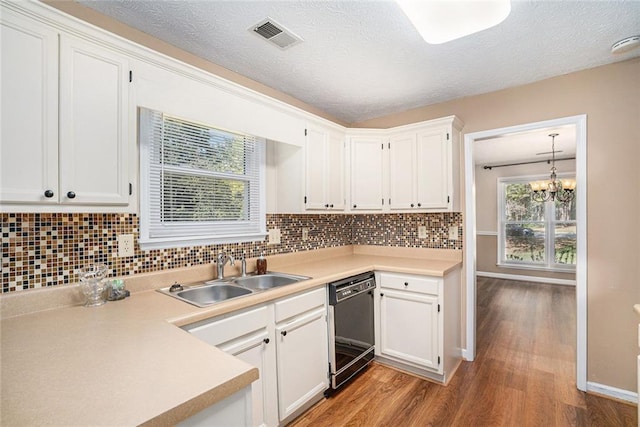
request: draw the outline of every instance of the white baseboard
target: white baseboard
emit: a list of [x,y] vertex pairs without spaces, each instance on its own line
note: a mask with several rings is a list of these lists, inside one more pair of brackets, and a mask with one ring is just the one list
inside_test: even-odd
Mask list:
[[587,382],[587,392],[592,392],[596,394],[602,395],[636,404],[638,404],[638,393],[609,386],[597,383],[591,382]]
[[576,280],[558,279],[554,278],[542,277],[523,275],[517,275],[501,273],[476,271],[476,276],[495,278],[501,279],[521,281],[527,281],[541,283],[553,284],[571,286],[576,286]]

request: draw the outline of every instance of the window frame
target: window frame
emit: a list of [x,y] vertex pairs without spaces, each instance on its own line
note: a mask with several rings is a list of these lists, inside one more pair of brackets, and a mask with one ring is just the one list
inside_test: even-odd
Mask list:
[[[171,229],[170,235],[152,236],[151,216],[152,174],[150,145],[152,128],[143,124],[143,120],[147,120],[146,114],[159,113],[163,116],[203,126],[226,133],[242,135],[242,133],[228,130],[154,110],[142,108],[138,108],[139,125],[140,179],[140,228],[139,245],[142,250],[176,248],[220,244],[263,241],[267,235],[266,224],[266,139],[254,137],[257,141],[255,154],[258,165],[258,206],[251,207],[258,210],[257,231],[255,222],[247,221],[246,232],[236,232],[232,234],[223,234],[218,231],[226,223],[238,226],[236,221],[220,221],[216,223],[208,222],[197,223],[193,221],[185,221],[181,224],[173,222],[167,229]],[[161,184],[155,191],[161,193],[163,190]],[[198,231],[198,235],[194,235],[194,229]],[[194,170],[193,175],[197,176],[198,172]]]
[[[539,175],[534,175],[510,177],[500,177],[497,181],[497,198],[498,202],[497,223],[498,236],[497,253],[497,266],[504,268],[526,269],[542,271],[563,272],[571,273],[576,271],[576,264],[564,264],[555,262],[555,225],[561,223],[573,223],[577,225],[577,220],[556,220],[555,215],[555,202],[548,201],[544,203],[544,216],[545,234],[544,238],[545,248],[545,263],[540,263],[528,261],[506,260],[506,224],[519,222],[509,221],[506,220],[506,213],[505,209],[506,203],[505,197],[506,193],[506,186],[509,184],[520,184],[538,180],[549,180],[549,174],[541,174]],[[576,172],[565,172],[556,174],[558,179],[567,178],[576,178]],[[539,221],[527,221],[530,222],[541,222]]]

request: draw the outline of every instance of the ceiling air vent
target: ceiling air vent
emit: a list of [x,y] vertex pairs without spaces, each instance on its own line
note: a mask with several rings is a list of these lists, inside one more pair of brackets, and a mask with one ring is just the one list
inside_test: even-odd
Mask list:
[[251,31],[283,50],[291,47],[303,41],[303,40],[292,32],[270,18],[266,18],[249,29]]

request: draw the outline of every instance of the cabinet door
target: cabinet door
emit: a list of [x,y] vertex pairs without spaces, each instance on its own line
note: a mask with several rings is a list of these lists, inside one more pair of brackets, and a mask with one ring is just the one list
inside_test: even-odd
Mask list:
[[0,86],[2,90],[1,104],[0,173],[0,202],[19,202],[58,203],[58,33],[50,28],[14,14],[3,9],[0,24],[1,59]]
[[326,157],[326,181],[327,185],[326,192],[327,201],[331,210],[344,210],[345,206],[345,181],[344,177],[345,163],[345,146],[344,137],[336,134],[328,133]]
[[326,156],[327,136],[325,132],[309,127],[307,131],[305,150],[306,154],[306,167],[305,171],[306,181],[306,187],[305,191],[306,201],[306,210],[326,210],[325,206],[326,202],[325,197],[326,179],[325,175],[326,171],[325,162],[326,164]]
[[422,208],[447,208],[449,201],[450,153],[449,130],[440,128],[437,129],[419,132],[417,136],[417,198],[416,202],[420,204]]
[[69,36],[61,36],[60,67],[60,187],[62,203],[117,205],[128,203],[128,179],[127,147],[129,68],[127,59],[103,47]]
[[326,314],[326,310],[324,306],[297,317],[291,321],[276,326],[278,391],[280,421],[284,420],[307,402],[315,395],[324,391],[328,386],[328,344]]
[[259,370],[259,378],[251,384],[252,418],[252,426],[278,426],[277,404],[276,397],[277,388],[275,372],[275,342],[265,329],[259,333],[248,337],[243,337],[232,342],[221,345],[220,349],[241,359]]
[[353,137],[351,140],[351,210],[382,210],[383,206],[383,139],[376,137]]
[[416,138],[415,134],[406,134],[391,137],[389,147],[389,203],[390,209],[410,209],[415,207],[416,172],[415,145]]
[[439,350],[438,298],[435,296],[414,294],[410,292],[395,291],[382,288],[380,295],[380,354],[387,356],[422,367],[438,370],[439,366],[438,360]]

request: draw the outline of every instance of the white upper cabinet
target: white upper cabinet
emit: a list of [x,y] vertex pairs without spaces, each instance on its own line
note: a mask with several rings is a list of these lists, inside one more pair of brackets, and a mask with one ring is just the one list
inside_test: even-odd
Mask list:
[[344,156],[344,136],[315,126],[308,126],[305,147],[306,152],[305,173],[306,180],[305,199],[305,210],[344,210],[345,205],[344,174],[345,165]]
[[0,176],[0,202],[27,203],[58,203],[58,33],[50,28],[4,10],[0,16],[1,64],[0,83],[2,90],[1,107]]
[[461,124],[454,116],[393,129],[390,137],[388,162],[389,166],[389,206],[391,210],[450,211],[459,211],[459,145]]
[[416,141],[416,137],[415,133],[407,133],[409,134],[391,135],[389,145],[389,208],[392,210],[413,208],[416,203],[416,157],[415,153]]
[[61,38],[60,67],[61,76],[60,89],[60,180],[61,202],[66,203],[91,204],[127,204],[129,195],[127,134],[128,130],[128,114],[129,66],[126,58],[97,45],[63,34]]
[[377,136],[354,136],[350,138],[351,150],[351,166],[350,175],[351,187],[350,210],[355,211],[365,210],[378,211],[383,210],[383,169],[384,165],[383,158],[383,151],[384,138]]
[[129,112],[129,69],[127,59],[102,46],[70,36],[61,31],[2,8],[2,120],[0,202],[21,210],[29,210],[28,206],[65,205],[100,206],[125,206],[129,204],[129,147],[127,139]]

